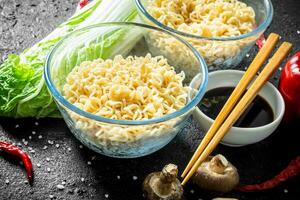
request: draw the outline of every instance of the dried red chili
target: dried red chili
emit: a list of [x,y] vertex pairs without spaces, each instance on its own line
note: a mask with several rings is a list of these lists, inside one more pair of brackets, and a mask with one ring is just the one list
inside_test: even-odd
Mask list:
[[89,1],[87,0],[80,0],[79,4],[80,8],[82,8],[87,5]]
[[[264,35],[262,34],[256,41],[256,45],[257,45],[260,50],[264,44],[266,40]],[[253,27],[255,30],[257,28],[257,24],[256,23]]]
[[256,45],[257,45],[260,50],[264,44],[266,40],[264,36],[265,35],[261,35],[259,39],[256,41]]
[[30,184],[31,184],[33,180],[33,170],[32,163],[30,159],[30,158],[27,153],[18,147],[6,142],[2,141],[0,141],[0,149],[8,154],[13,155],[19,158],[23,161],[24,165],[27,175]]
[[265,190],[273,188],[283,182],[289,179],[290,178],[297,176],[300,172],[300,156],[297,157],[297,158],[291,161],[287,167],[276,176],[273,178],[269,180],[259,184],[249,185],[242,186],[238,188],[237,189],[237,190],[245,192],[250,192],[254,191]]

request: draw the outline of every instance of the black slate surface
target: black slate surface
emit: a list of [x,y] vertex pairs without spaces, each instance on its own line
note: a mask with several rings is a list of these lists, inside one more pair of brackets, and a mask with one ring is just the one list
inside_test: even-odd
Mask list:
[[[134,159],[114,159],[99,155],[82,146],[72,135],[62,119],[10,119],[0,118],[0,140],[7,140],[21,145],[30,155],[34,164],[35,178],[33,186],[28,185],[24,170],[18,161],[0,152],[0,199],[91,199],[132,200],[142,199],[141,186],[144,177],[150,172],[160,170],[164,164],[171,162],[179,165],[181,171],[184,167],[203,136],[203,133],[194,120],[190,119],[186,126],[172,142],[160,151],[146,157]],[[44,37],[60,23],[72,15],[77,5],[77,0],[70,0],[66,1],[60,0],[0,0],[0,63],[6,58],[9,53],[19,53]],[[215,153],[222,153],[238,167],[241,177],[241,183],[246,184],[260,182],[272,177],[287,165],[291,159],[299,155],[299,125],[282,125],[274,134],[262,142],[244,147],[232,148],[221,145],[216,149]],[[300,29],[300,20],[299,16],[300,4],[299,0],[273,0],[275,14],[273,22],[267,33],[276,32],[280,34],[284,40],[291,41],[295,46],[293,53],[300,50],[300,34],[296,32]],[[300,178],[297,177],[269,191],[250,194],[232,192],[222,196],[244,199],[274,200],[281,199],[293,200],[300,199]],[[192,185],[188,185],[185,189],[186,200],[210,199],[217,196],[201,191]],[[241,65],[240,69],[247,65],[255,53],[257,48],[253,48],[249,57]],[[65,187],[62,191],[56,187],[65,181]],[[278,73],[274,76],[273,83],[277,84]],[[26,146],[22,140],[29,141]]]

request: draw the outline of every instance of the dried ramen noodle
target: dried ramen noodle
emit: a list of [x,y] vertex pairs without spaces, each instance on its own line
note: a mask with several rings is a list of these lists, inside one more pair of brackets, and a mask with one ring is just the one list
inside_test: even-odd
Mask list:
[[[205,37],[222,38],[241,35],[253,31],[255,24],[255,14],[254,9],[244,3],[237,0],[150,0],[147,7],[151,15],[163,24],[179,31],[191,34]],[[203,40],[192,38],[184,38],[194,46],[202,55],[209,66],[215,63],[222,63],[227,59],[232,58],[238,55],[241,49],[251,42],[255,41],[256,37],[235,41],[211,41],[203,39]],[[187,60],[187,55],[182,52],[178,53],[182,48],[174,48],[174,46],[179,43],[173,38],[167,36],[163,37],[157,33],[151,33],[150,37],[153,41],[158,48],[162,48],[166,51],[172,51],[168,54],[181,55],[183,59]]]
[[[63,90],[65,98],[74,105],[85,111],[102,117],[120,120],[142,120],[160,117],[171,113],[185,106],[187,102],[188,87],[184,87],[182,83],[185,77],[184,72],[177,74],[172,66],[170,66],[165,58],[161,56],[153,57],[149,54],[144,57],[134,57],[130,56],[125,58],[119,55],[114,57],[114,59],[86,61],[74,68],[68,76],[65,84]],[[171,120],[159,124],[140,126],[127,126],[109,125],[85,118],[73,113],[69,113],[76,124],[76,128],[85,132],[97,142],[106,145],[134,142],[142,138],[147,137],[156,136],[167,133],[175,124],[177,120]]]

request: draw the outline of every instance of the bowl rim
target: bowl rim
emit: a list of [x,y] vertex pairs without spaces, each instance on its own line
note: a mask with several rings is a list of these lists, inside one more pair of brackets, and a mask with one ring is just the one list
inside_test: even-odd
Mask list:
[[267,27],[271,24],[273,17],[274,11],[273,6],[271,0],[263,0],[267,10],[267,16],[265,20],[256,28],[250,32],[238,36],[224,37],[225,38],[217,37],[205,37],[192,34],[180,31],[177,30],[163,24],[158,21],[147,12],[147,10],[143,5],[142,0],[135,0],[136,7],[137,7],[139,11],[141,11],[146,18],[159,27],[167,30],[182,36],[192,38],[205,40],[224,41],[231,41],[238,40],[250,37],[258,34],[262,34]]
[[[263,87],[264,87],[268,86],[269,87],[271,91],[273,91],[276,97],[279,101],[280,106],[281,105],[280,109],[277,113],[279,114],[275,115],[276,114],[274,110],[272,110],[274,113],[274,119],[272,122],[262,126],[254,127],[240,127],[232,126],[231,129],[241,131],[248,131],[252,133],[253,131],[257,131],[259,129],[268,130],[272,127],[279,125],[283,117],[285,110],[285,105],[284,100],[282,96],[275,86],[268,81]],[[209,77],[218,75],[231,74],[236,75],[234,76],[244,75],[245,71],[239,70],[220,70],[218,71],[210,72],[209,75]],[[211,123],[213,123],[215,120],[209,117],[200,110],[200,108],[199,107],[199,112],[205,119]],[[212,88],[216,88],[218,87],[214,87]]]
[[[163,29],[144,24],[131,22],[106,22],[104,23],[100,23],[76,30],[72,32],[67,35],[55,45],[47,56],[44,71],[44,76],[46,84],[51,93],[56,101],[57,101],[68,109],[72,111],[81,116],[97,121],[105,123],[123,125],[146,125],[158,123],[173,119],[182,115],[188,112],[192,109],[199,103],[205,92],[208,81],[208,69],[206,63],[204,59],[196,49],[190,44],[178,36]],[[189,49],[190,49],[198,61],[199,63],[199,68],[202,73],[202,79],[201,84],[197,93],[191,101],[187,103],[184,107],[174,112],[164,116],[156,118],[144,120],[119,120],[108,118],[102,117],[85,111],[75,106],[68,101],[64,98],[56,87],[52,80],[51,75],[51,69],[50,65],[53,55],[56,51],[63,43],[67,39],[79,32],[95,28],[103,27],[104,26],[131,26],[154,30],[155,31],[159,31],[169,35],[175,38]]]

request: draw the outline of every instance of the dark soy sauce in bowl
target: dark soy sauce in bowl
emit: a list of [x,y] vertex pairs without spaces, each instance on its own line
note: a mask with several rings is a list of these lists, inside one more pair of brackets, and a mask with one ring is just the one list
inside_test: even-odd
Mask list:
[[[273,111],[271,107],[265,99],[258,95],[255,99],[245,111],[242,115],[234,125],[236,127],[244,127],[242,128],[251,127],[256,127],[263,126],[270,123],[274,120],[274,115]],[[210,118],[215,119],[219,113],[234,89],[233,87],[221,87],[207,91],[199,105],[198,105],[201,111]]]

